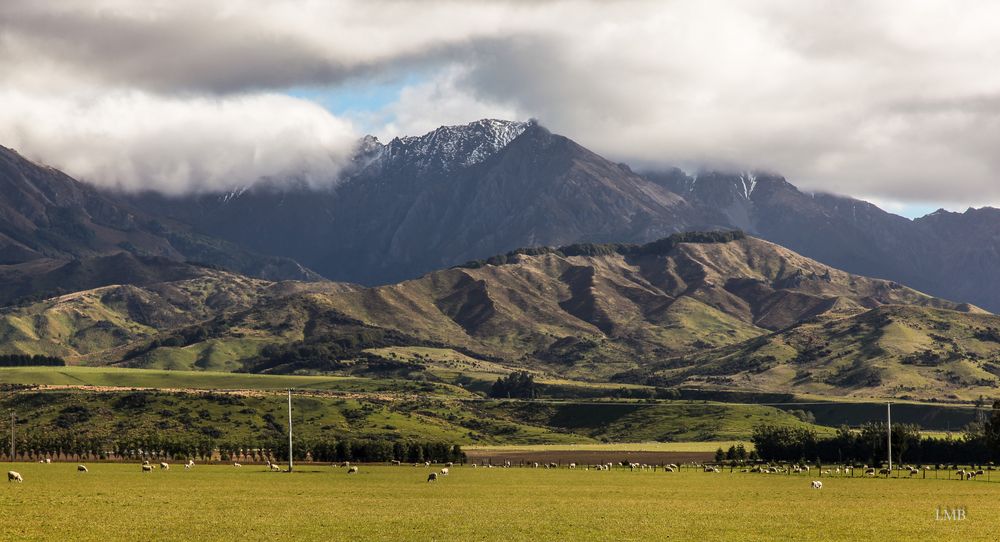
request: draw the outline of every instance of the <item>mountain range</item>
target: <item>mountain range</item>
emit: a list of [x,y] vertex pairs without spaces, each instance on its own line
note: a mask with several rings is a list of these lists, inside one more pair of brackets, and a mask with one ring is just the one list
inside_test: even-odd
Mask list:
[[175,197],[146,193],[127,197],[131,206],[187,224],[206,235],[224,239],[259,253],[289,257],[333,280],[375,285],[413,278],[426,272],[526,246],[562,245],[583,242],[648,242],[676,232],[739,229],[851,273],[893,280],[941,297],[1000,311],[1000,285],[991,272],[1000,262],[1000,210],[987,208],[960,213],[942,211],[912,221],[863,201],[831,194],[802,192],[779,175],[762,172],[705,172],[690,175],[678,169],[641,172],[608,160],[565,137],[553,134],[537,123],[483,120],[461,127],[443,127],[421,137],[396,138],[385,145],[370,136],[360,143],[356,158],[339,185],[326,190],[288,185],[264,185],[222,193]]
[[[530,248],[424,275],[420,279],[371,288],[332,282],[271,282],[207,268],[197,277],[145,286],[111,286],[74,293],[5,312],[0,319],[0,353],[57,355],[76,363],[111,364],[151,368],[235,370],[271,373],[327,371],[353,374],[401,370],[410,377],[438,370],[455,361],[502,370],[527,369],[562,378],[674,386],[690,384],[782,391],[804,387],[794,382],[809,361],[819,383],[805,390],[826,393],[917,395],[939,393],[953,384],[953,365],[961,365],[967,378],[979,378],[967,391],[995,385],[991,329],[1000,328],[1000,319],[973,306],[933,298],[891,281],[861,277],[836,270],[766,241],[734,233],[677,234],[649,244],[587,244],[550,248]],[[923,387],[904,386],[898,375],[909,364],[925,372]],[[881,348],[880,364],[866,365],[860,355]],[[853,369],[868,377],[847,375]]]
[[685,172],[675,167],[637,173],[533,122],[484,120],[387,142],[365,137],[339,183],[326,189],[276,181],[228,191],[175,197],[152,193],[125,194],[95,188],[0,147],[0,312],[0,353],[57,355],[73,363],[274,373],[313,372],[392,374],[470,385],[519,368],[573,380],[873,397],[970,399],[995,387],[1000,373],[1000,319],[986,311],[1000,309],[1000,286],[990,271],[999,262],[1000,211],[989,208],[906,220],[857,199],[802,192],[779,175],[763,172]]

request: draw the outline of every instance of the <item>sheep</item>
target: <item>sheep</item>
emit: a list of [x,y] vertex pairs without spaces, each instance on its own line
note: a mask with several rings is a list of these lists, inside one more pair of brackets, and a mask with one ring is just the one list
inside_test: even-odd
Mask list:
[[675,470],[674,468],[670,466],[666,466],[665,468],[664,466],[664,472],[671,472],[671,473],[675,472]]
[[576,463],[570,463],[569,465],[569,469],[575,469],[576,467]]
[[[453,462],[447,462],[444,466],[450,468],[453,467]],[[511,462],[507,461],[506,464],[507,467],[509,467]]]
[[401,462],[398,460],[392,460],[390,464],[393,466],[401,466]]
[[81,464],[82,465],[78,465],[77,470],[79,472],[85,473],[89,472],[86,466]]
[[436,472],[432,472],[428,475],[427,482],[430,482],[437,481],[438,477],[438,475]]
[[142,464],[142,465],[149,466],[150,464],[149,460],[144,460]]
[[811,486],[814,489],[822,489],[823,485],[821,481],[812,481]]
[[548,468],[550,468],[554,469],[558,468],[558,464],[553,462],[548,464]]
[[876,470],[873,468],[867,468],[864,472],[865,477],[866,476],[873,477],[876,475]]
[[163,470],[169,470],[170,468],[169,464],[165,462],[161,462],[160,465],[160,469]]
[[140,467],[142,468],[142,472],[152,472],[152,466],[148,464],[144,464]]
[[233,463],[234,468],[242,468],[242,465],[240,463],[236,462]]
[[879,474],[881,475],[885,475],[887,478],[891,473],[891,471],[890,470],[886,468],[883,468],[879,470]]
[[[348,461],[344,461],[341,466],[345,468],[350,468],[351,466],[350,462]],[[269,465],[270,467],[270,463],[269,461]],[[429,465],[429,461],[427,464]]]
[[348,474],[357,474],[359,471],[358,467],[356,466],[352,466],[348,468]]
[[441,475],[444,476],[448,476],[449,472],[449,469],[447,468],[442,468],[441,471]]
[[191,459],[190,458],[185,467],[187,469],[193,468],[194,465],[195,467],[195,462]]
[[8,471],[7,476],[9,482],[15,482],[22,483],[23,481],[21,474],[15,471]]
[[[281,467],[279,465],[271,463],[269,467],[269,470],[273,472],[279,472],[281,471]],[[357,467],[351,467],[349,468],[357,469]]]

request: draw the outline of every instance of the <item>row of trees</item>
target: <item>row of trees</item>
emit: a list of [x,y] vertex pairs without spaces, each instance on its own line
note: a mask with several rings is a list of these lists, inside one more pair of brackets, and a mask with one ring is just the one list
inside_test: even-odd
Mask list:
[[[224,441],[180,435],[166,436],[154,433],[144,437],[119,439],[91,437],[81,438],[72,432],[58,433],[45,432],[16,435],[16,457],[10,457],[10,435],[3,441],[0,456],[7,461],[33,461],[45,458],[76,460],[110,459],[115,460],[139,460],[145,458],[168,460],[191,459],[206,461],[215,460],[230,461],[288,461],[287,441],[277,439],[272,442]],[[458,462],[466,460],[460,445],[441,442],[393,441],[378,439],[333,439],[319,438],[293,440],[293,460],[327,462],[339,461],[384,462],[395,460],[403,462]]]
[[52,356],[37,355],[17,354],[11,354],[9,355],[0,355],[0,367],[42,366],[65,366],[66,364],[64,360],[58,357]]
[[[820,437],[814,430],[773,425],[759,425],[754,428],[752,440],[760,457],[765,460],[791,461],[848,462],[879,464],[888,457],[887,427],[883,422],[867,423],[857,430],[841,427],[834,436]],[[1000,401],[994,403],[992,416],[986,421],[970,424],[959,438],[939,438],[922,436],[916,426],[908,424],[893,424],[891,434],[893,461],[897,463],[938,464],[983,464],[1000,461]]]

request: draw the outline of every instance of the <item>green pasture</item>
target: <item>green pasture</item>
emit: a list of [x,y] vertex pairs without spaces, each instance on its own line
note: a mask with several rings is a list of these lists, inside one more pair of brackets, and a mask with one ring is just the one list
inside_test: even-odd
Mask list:
[[[89,464],[90,473],[77,473],[75,464],[3,464],[0,468],[18,470],[25,482],[0,485],[0,540],[106,541],[113,540],[203,541],[218,540],[415,540],[575,540],[790,540],[813,541],[854,540],[904,541],[923,540],[994,540],[1000,525],[995,509],[1000,484],[924,479],[823,478],[823,490],[810,488],[811,475],[708,474],[688,469],[681,473],[577,470],[452,468],[450,475],[432,483],[425,482],[430,468],[361,465],[359,474],[348,475],[343,467],[305,466],[290,474],[265,472],[260,466],[199,465],[187,472],[176,463],[171,470],[143,474],[138,464]],[[942,521],[940,509],[964,509],[966,520]]]

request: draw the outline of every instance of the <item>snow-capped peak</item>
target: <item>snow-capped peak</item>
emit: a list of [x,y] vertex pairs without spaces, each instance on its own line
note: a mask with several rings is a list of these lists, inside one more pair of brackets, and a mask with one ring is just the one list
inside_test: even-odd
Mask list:
[[393,163],[411,164],[423,171],[434,169],[447,171],[480,163],[497,153],[525,131],[535,121],[523,122],[489,119],[484,119],[464,125],[440,127],[424,135],[398,137],[384,145],[371,135],[360,140],[355,160],[361,171],[373,165],[384,166]]

